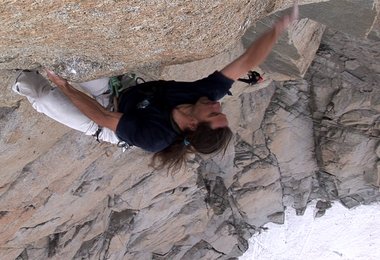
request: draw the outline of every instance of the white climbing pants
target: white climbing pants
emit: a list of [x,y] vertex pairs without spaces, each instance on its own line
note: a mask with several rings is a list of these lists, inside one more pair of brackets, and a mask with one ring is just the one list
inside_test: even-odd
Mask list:
[[[36,110],[61,123],[71,128],[82,132],[88,135],[94,135],[98,129],[98,125],[86,116],[78,109],[73,104],[62,92],[59,88],[52,87],[49,81],[36,71],[23,71],[17,76],[15,84],[12,87],[13,91],[21,95],[26,96],[29,101]],[[81,88],[93,96],[102,106],[107,107],[109,102],[109,94],[104,94],[108,89],[108,84],[109,78],[103,78],[78,84]],[[99,135],[99,140],[117,144],[119,140],[114,132],[107,128],[103,128]]]

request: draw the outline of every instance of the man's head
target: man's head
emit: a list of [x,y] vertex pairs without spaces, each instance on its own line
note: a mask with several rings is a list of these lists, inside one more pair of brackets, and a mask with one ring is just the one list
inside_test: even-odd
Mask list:
[[205,97],[201,97],[194,105],[187,105],[174,109],[172,115],[174,121],[182,131],[182,132],[170,146],[159,152],[154,155],[152,163],[157,168],[162,168],[163,166],[167,166],[175,172],[185,163],[187,154],[197,152],[195,153],[209,154],[223,151],[225,152],[233,135],[231,130],[228,126],[228,121],[226,115],[221,112],[222,110],[220,103],[218,102],[211,101]]
[[210,100],[206,97],[201,97],[194,105],[192,108],[191,115],[196,119],[197,123],[206,123],[211,127],[209,128],[214,129],[228,127],[228,121],[226,115],[222,112],[222,108],[220,103],[216,101],[212,101]]
[[206,97],[201,97],[193,106],[191,110],[191,116],[195,119],[196,127],[185,132],[185,135],[189,141],[193,149],[198,152],[205,154],[213,153],[218,151],[225,150],[232,136],[232,132],[228,126],[227,116],[222,112],[222,108],[219,102],[210,100]]

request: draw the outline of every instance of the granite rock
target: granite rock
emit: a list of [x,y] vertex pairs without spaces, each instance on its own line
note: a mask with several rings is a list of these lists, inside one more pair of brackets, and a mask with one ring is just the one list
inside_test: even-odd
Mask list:
[[[0,30],[3,41],[0,46],[1,105],[0,110],[0,159],[3,166],[0,171],[0,259],[234,259],[248,249],[247,240],[269,222],[284,223],[284,207],[294,207],[301,215],[310,199],[320,200],[317,216],[322,216],[332,201],[338,200],[348,207],[380,201],[379,82],[379,43],[368,27],[368,39],[350,36],[328,28],[320,38],[323,26],[309,20],[300,20],[297,33],[311,39],[314,31],[317,37],[310,50],[299,40],[281,47],[281,53],[288,54],[297,49],[299,62],[286,55],[287,63],[296,66],[298,78],[306,72],[304,78],[283,82],[273,81],[268,70],[265,82],[252,86],[237,82],[232,90],[233,96],[223,99],[223,108],[229,115],[230,123],[235,135],[224,155],[196,156],[189,158],[187,167],[174,174],[149,168],[150,154],[138,149],[123,151],[111,145],[102,144],[56,123],[34,111],[27,101],[10,91],[14,69],[51,66],[72,79],[83,80],[134,69],[149,79],[195,80],[221,68],[243,52],[244,42],[237,42],[252,22],[289,6],[291,1],[231,1],[226,3],[219,1],[156,1],[152,2],[134,1],[73,2],[65,1],[54,3],[8,1],[0,9],[7,19]],[[319,7],[312,1],[303,1],[302,8]],[[315,58],[308,52],[319,46]],[[323,9],[333,1],[318,6]],[[347,1],[348,7],[357,1]],[[369,20],[375,19],[371,10]],[[362,8],[372,9],[366,3]]]

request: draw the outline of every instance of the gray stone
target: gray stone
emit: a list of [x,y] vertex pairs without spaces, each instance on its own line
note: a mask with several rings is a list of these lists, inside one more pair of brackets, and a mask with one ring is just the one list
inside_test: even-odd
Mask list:
[[284,224],[285,220],[285,214],[283,212],[279,212],[268,216],[269,221],[277,224]]
[[[194,3],[190,1],[171,3],[160,1],[154,3],[109,1],[99,4],[81,2],[76,4],[64,1],[46,6],[32,2],[14,3],[11,14],[8,4],[0,7],[6,25],[0,31],[4,40],[0,45],[1,88],[0,127],[0,159],[2,163],[0,183],[0,259],[234,259],[248,249],[247,240],[269,222],[284,223],[284,206],[292,206],[302,215],[309,200],[319,200],[317,216],[322,216],[330,202],[339,201],[348,207],[380,201],[379,124],[380,96],[378,89],[380,67],[378,42],[356,38],[331,30],[325,30],[319,50],[303,80],[280,82],[272,82],[271,74],[265,75],[266,81],[254,86],[238,83],[232,90],[234,96],[223,99],[223,108],[229,115],[231,127],[236,134],[224,155],[190,156],[187,167],[173,174],[149,168],[150,155],[138,149],[122,152],[114,146],[103,144],[68,129],[35,112],[26,100],[12,93],[9,88],[16,68],[27,68],[48,65],[70,77],[82,80],[136,68],[148,80],[161,78],[183,80],[195,80],[223,67],[242,53],[243,46],[235,41],[251,23],[270,13],[289,5],[291,1],[251,2],[248,6],[244,2],[223,4],[216,2]],[[298,73],[306,68],[289,58],[302,58],[301,41],[279,46],[284,62]],[[297,37],[311,35],[319,25],[303,19],[297,26]],[[360,33],[372,16],[371,10],[368,18],[358,22]],[[53,17],[58,19],[51,26],[37,27]],[[343,1],[331,1],[319,7],[338,6]],[[74,37],[59,40],[56,33],[65,33]],[[356,6],[357,2],[345,1],[348,7]],[[368,1],[360,7],[366,9],[374,1]],[[49,9],[49,15],[39,15]],[[183,65],[173,63],[193,61]],[[302,8],[318,7],[313,4]],[[122,27],[127,21],[131,26]],[[131,37],[132,25],[136,26]],[[367,38],[373,35],[374,27]]]
[[345,65],[346,69],[350,70],[354,70],[358,68],[361,65],[355,60],[349,60],[345,62]]
[[[285,83],[282,87],[277,88],[276,92],[268,109],[265,120],[264,131],[267,137],[271,142],[268,146],[269,150],[274,154],[280,171],[282,185],[284,186],[284,190],[285,206],[292,206],[298,209],[304,208],[307,204],[308,198],[311,192],[311,178],[317,169],[317,164],[314,157],[313,123],[310,117],[308,89],[309,89],[307,82],[303,81],[290,81]],[[271,129],[266,129],[269,124]]]
[[327,1],[316,4],[314,3],[300,6],[300,17],[306,17],[325,25],[330,28],[339,31],[361,38],[365,37],[370,33],[377,18],[379,10],[374,8],[378,1],[374,0],[358,1],[356,0],[335,0],[331,1]]

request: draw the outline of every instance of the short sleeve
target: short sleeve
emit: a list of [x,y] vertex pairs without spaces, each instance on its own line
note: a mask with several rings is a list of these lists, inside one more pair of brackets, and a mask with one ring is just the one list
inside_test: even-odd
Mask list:
[[226,95],[232,95],[230,91],[231,86],[235,82],[231,79],[230,79],[218,71],[216,71],[207,77],[194,82],[198,87],[199,91],[204,93],[203,95],[207,96],[209,99],[214,101],[218,100],[222,98]]

